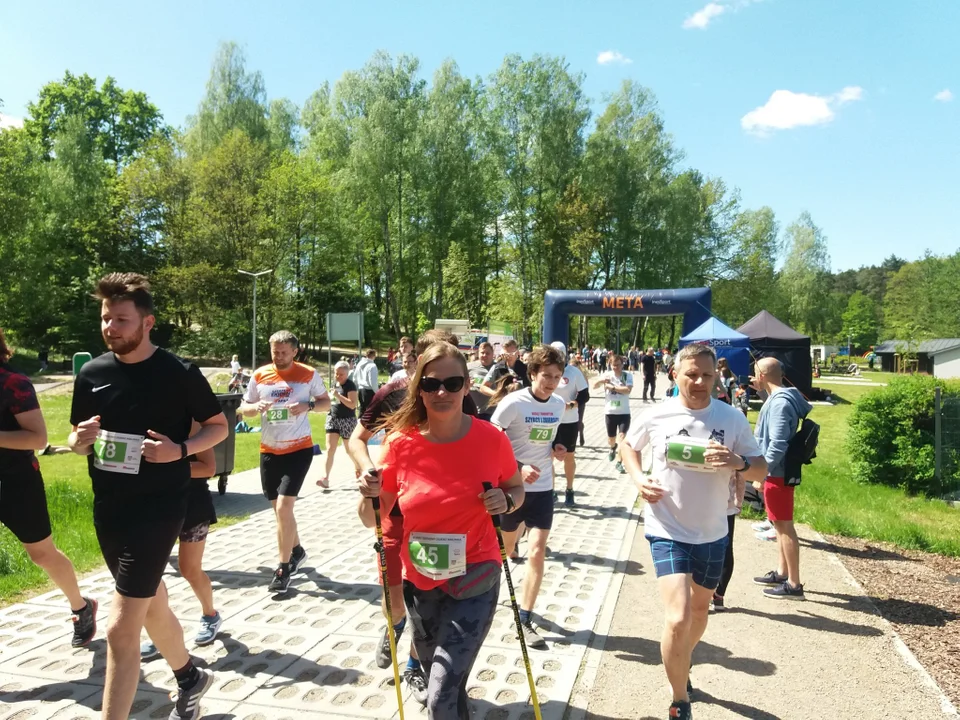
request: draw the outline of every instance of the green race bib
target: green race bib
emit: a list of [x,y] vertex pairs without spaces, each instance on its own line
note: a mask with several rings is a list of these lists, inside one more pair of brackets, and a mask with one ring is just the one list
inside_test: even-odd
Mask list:
[[619,400],[611,400],[610,403],[611,408],[620,408],[621,406],[621,401]]
[[127,474],[138,474],[141,458],[141,449],[144,438],[143,436],[105,431],[101,430],[92,447],[94,458],[94,466],[103,471]]
[[266,421],[270,423],[289,423],[290,419],[289,408],[271,408],[266,411]]
[[676,468],[701,472],[715,472],[715,469],[706,464],[704,453],[707,448],[708,441],[703,439],[684,436],[675,436],[668,439],[667,444],[666,462],[668,466]]
[[553,441],[555,427],[533,427],[531,430],[528,438],[531,443],[538,444],[547,444]]

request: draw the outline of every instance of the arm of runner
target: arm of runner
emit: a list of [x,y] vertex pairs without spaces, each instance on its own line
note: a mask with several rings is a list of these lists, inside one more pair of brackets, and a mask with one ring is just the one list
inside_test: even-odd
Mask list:
[[91,453],[93,445],[100,431],[100,416],[98,415],[73,426],[73,430],[68,437],[68,445],[73,452],[80,455],[87,455]]
[[314,380],[311,384],[310,395],[313,399],[315,405],[313,411],[316,412],[322,412],[329,411],[331,406],[331,402],[328,390],[319,373],[315,371],[314,376]]
[[[209,448],[194,454],[195,459],[190,461],[191,478],[202,479],[207,479],[213,476],[216,472],[216,463],[215,454],[213,448]],[[192,421],[191,437],[193,437],[200,431],[201,427],[199,423]]]
[[346,396],[338,393],[338,399],[344,406],[351,410],[355,410],[358,403],[358,391],[354,390],[350,390]]
[[358,423],[346,444],[347,453],[353,462],[357,471],[374,466],[367,444],[374,433],[366,428],[360,423]]
[[260,400],[258,385],[255,378],[251,378],[238,411],[243,416],[250,416],[263,413],[273,404],[270,400]]
[[47,432],[44,419],[41,410],[37,408],[13,415],[21,429],[8,431],[0,431],[0,448],[15,450],[43,450],[47,444]]

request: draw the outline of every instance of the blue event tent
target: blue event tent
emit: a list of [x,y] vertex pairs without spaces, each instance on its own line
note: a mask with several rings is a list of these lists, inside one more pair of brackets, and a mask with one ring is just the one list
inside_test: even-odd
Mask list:
[[716,351],[718,358],[726,358],[732,372],[737,375],[748,375],[751,371],[751,357],[750,352],[751,342],[749,337],[729,327],[716,318],[711,317],[693,331],[680,338],[679,344],[681,348],[687,344],[696,343],[710,344]]

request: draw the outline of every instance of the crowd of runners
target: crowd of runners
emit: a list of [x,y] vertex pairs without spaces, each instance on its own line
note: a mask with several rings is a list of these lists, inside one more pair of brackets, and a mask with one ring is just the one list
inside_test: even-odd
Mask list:
[[[354,368],[338,362],[330,389],[315,368],[296,360],[301,349],[294,333],[279,330],[269,338],[271,362],[253,371],[245,386],[239,414],[260,417],[260,485],[275,514],[278,562],[266,590],[283,595],[308,557],[297,530],[296,501],[316,453],[308,414],[325,413],[326,465],[317,485],[329,488],[336,449],[342,443],[355,468],[359,521],[377,531],[385,629],[375,652],[378,667],[393,666],[400,690],[396,643],[409,624],[413,638],[401,679],[434,720],[468,718],[468,675],[493,620],[503,572],[508,580],[522,651],[549,647],[534,619],[556,504],[575,509],[576,447],[584,444],[583,419],[591,388],[582,369],[598,370],[591,387],[602,390],[609,462],[635,482],[646,505],[644,526],[665,611],[661,650],[673,697],[669,718],[691,718],[691,654],[705,631],[709,610],[721,610],[733,567],[733,523],[749,482],[760,488],[780,544],[779,567],[755,578],[771,598],[803,599],[797,540],[792,521],[794,487],[799,476],[791,440],[810,407],[797,391],[784,387],[779,362],[769,357],[757,363],[753,385],[767,397],[754,432],[743,414],[717,398],[724,385],[715,352],[709,345],[688,345],[677,352],[630,349],[625,357],[601,348],[570,349],[558,342],[525,350],[510,339],[496,358],[492,345],[483,342],[469,362],[449,332],[430,329],[414,341],[402,337],[386,383],[380,386],[375,350],[368,350]],[[171,720],[198,718],[201,698],[214,682],[212,672],[193,663],[161,578],[178,539],[180,572],[195,592],[202,616],[194,644],[209,645],[223,624],[202,560],[206,537],[217,516],[206,480],[214,474],[213,449],[229,432],[220,403],[197,367],[150,343],[155,317],[149,283],[142,275],[114,273],[95,286],[106,353],[84,365],[75,379],[68,446],[87,458],[94,496],[93,517],[98,542],[116,585],[108,619],[103,718],[128,718],[137,688],[140,663],[161,655],[174,673],[178,688]],[[8,364],[11,354],[0,333],[0,519],[63,592],[73,613],[73,647],[86,646],[96,634],[97,600],[81,596],[73,566],[54,544],[36,455],[47,443],[45,423],[31,383]],[[526,570],[516,598],[508,568],[522,538],[526,540]],[[631,408],[635,372],[642,373],[642,404]],[[657,379],[665,372],[670,382],[666,400],[657,403]],[[383,436],[381,454],[369,452],[373,437]]]

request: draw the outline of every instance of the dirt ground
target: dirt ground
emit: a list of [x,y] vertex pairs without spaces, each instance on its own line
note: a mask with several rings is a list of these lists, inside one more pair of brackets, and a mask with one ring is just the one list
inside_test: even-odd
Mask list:
[[960,559],[900,549],[888,544],[827,535],[828,544],[823,549],[836,553],[851,573],[863,587],[881,613],[894,627],[905,643],[955,706],[960,706]]

